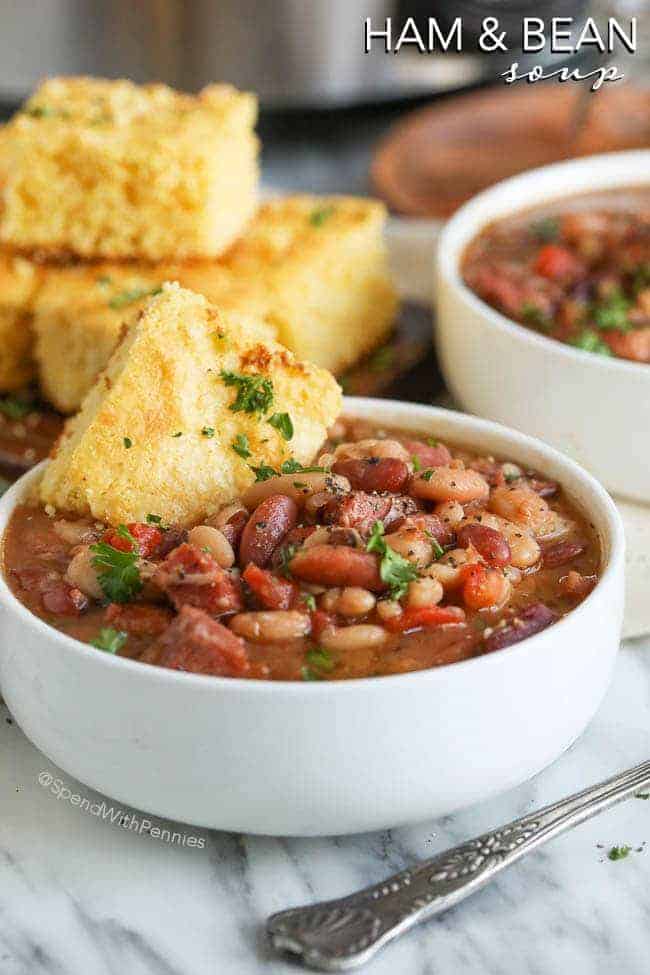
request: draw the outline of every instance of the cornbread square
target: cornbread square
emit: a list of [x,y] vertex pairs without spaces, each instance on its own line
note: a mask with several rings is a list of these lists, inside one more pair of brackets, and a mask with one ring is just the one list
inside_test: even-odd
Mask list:
[[262,205],[242,239],[224,256],[216,260],[153,265],[108,263],[47,268],[34,308],[35,355],[41,385],[47,398],[63,412],[74,412],[117,343],[124,317],[141,308],[150,292],[166,280],[178,281],[184,286],[202,294],[224,311],[239,311],[265,321],[269,333],[296,354],[338,374],[385,339],[393,324],[397,308],[396,292],[389,276],[383,236],[386,209],[375,201],[345,197],[292,196]]
[[19,390],[27,385],[33,380],[35,372],[32,354],[33,337],[31,327],[31,304],[39,278],[39,269],[26,260],[0,250],[0,392],[9,392]]
[[193,97],[159,84],[139,86],[124,80],[114,81],[85,77],[62,77],[46,80],[7,125],[2,140],[7,173],[0,229],[0,239],[21,251],[77,255],[86,258],[184,259],[193,256],[216,257],[239,236],[256,208],[258,140],[252,131],[256,120],[256,98],[226,85],[211,85]]
[[[114,525],[143,520],[152,512],[168,523],[191,524],[238,496],[255,480],[251,466],[269,465],[276,468],[289,457],[307,465],[316,454],[341,406],[341,391],[330,373],[295,359],[284,347],[264,338],[264,327],[238,314],[222,314],[203,297],[171,283],[149,301],[124,336],[109,363],[86,398],[80,412],[68,421],[40,485],[41,502],[97,518]],[[288,413],[292,424],[289,440],[268,418],[276,413]],[[250,383],[260,394],[259,400],[241,393]]]

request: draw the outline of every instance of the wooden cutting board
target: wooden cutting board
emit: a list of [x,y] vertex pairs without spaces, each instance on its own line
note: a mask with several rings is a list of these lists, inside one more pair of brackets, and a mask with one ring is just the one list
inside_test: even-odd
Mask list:
[[388,203],[392,210],[403,215],[444,219],[474,194],[508,176],[566,158],[600,152],[650,146],[650,91],[627,84],[603,88],[587,96],[587,116],[576,138],[572,124],[582,89],[578,84],[552,83],[493,88],[449,99],[412,112],[394,126],[376,150],[371,166],[371,178],[376,192]]

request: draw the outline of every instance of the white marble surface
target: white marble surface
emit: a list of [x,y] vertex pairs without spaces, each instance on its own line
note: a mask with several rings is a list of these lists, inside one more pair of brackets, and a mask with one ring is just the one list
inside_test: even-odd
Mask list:
[[[266,914],[293,904],[342,895],[468,837],[650,757],[650,639],[626,644],[619,657],[614,682],[602,708],[583,738],[558,762],[533,781],[483,806],[434,822],[388,832],[341,839],[285,840],[214,833],[176,825],[178,832],[204,841],[204,848],[173,845],[129,830],[54,795],[56,784],[38,784],[43,770],[94,803],[103,799],[55,768],[28,742],[0,704],[0,972],[4,975],[205,975],[296,972],[295,965],[274,957],[266,945],[261,930]],[[650,967],[650,846],[620,862],[609,862],[605,852],[614,845],[650,843],[650,801],[633,799],[528,857],[475,897],[395,943],[364,970],[373,975],[403,973],[446,975],[556,975],[569,972],[573,975],[646,974]],[[159,828],[174,826],[150,817]]]

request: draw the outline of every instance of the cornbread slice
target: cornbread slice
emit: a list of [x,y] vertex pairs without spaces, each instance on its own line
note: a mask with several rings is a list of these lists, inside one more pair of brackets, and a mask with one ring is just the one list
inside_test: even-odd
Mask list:
[[[277,466],[291,457],[304,464],[311,462],[341,406],[341,391],[330,373],[297,360],[279,344],[264,338],[264,327],[236,313],[224,315],[202,297],[175,284],[164,284],[162,293],[151,298],[123,338],[108,365],[87,396],[79,414],[68,421],[39,488],[43,503],[95,517],[113,524],[145,520],[149,512],[161,516],[164,522],[187,524],[209,514],[242,493],[255,479],[250,466]],[[267,419],[277,413],[289,415],[293,428],[289,440]]]
[[47,398],[63,412],[74,412],[117,343],[125,316],[141,308],[150,292],[168,279],[203,294],[224,311],[239,311],[265,320],[271,334],[298,356],[339,373],[385,339],[393,325],[398,300],[388,273],[383,233],[385,209],[375,201],[345,197],[292,196],[262,205],[244,237],[220,260],[153,265],[111,263],[48,268],[34,305],[35,356],[41,385]]
[[32,356],[31,303],[39,278],[38,268],[29,262],[0,250],[0,392],[9,392],[21,389],[33,380],[35,372]]
[[258,141],[253,131],[257,111],[255,97],[225,85],[211,85],[193,97],[159,84],[139,86],[125,80],[113,81],[87,77],[62,77],[46,80],[7,125],[2,140],[7,172],[0,239],[20,250],[72,254],[87,258],[136,258],[156,260],[219,255],[240,234],[256,208]]

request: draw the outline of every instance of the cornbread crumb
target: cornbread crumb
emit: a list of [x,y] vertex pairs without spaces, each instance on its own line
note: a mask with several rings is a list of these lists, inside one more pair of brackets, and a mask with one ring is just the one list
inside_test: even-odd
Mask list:
[[195,96],[182,94],[160,84],[138,86],[127,80],[111,81],[87,77],[62,77],[46,80],[2,131],[2,170],[5,174],[4,209],[0,222],[0,239],[20,251],[76,255],[87,258],[183,259],[194,256],[216,257],[236,239],[254,212],[256,204],[258,142],[253,131],[256,118],[256,99],[227,85],[210,85]]
[[[201,296],[173,284],[164,284],[161,293],[150,298],[119,344],[108,365],[87,396],[78,415],[68,421],[40,485],[41,502],[90,516],[112,524],[144,520],[152,510],[167,523],[189,524],[213,512],[242,493],[255,478],[250,466],[277,466],[291,457],[306,465],[313,460],[341,406],[341,392],[331,374],[294,358],[284,347],[264,338],[264,327],[236,313],[222,315]],[[271,382],[272,399],[260,412],[232,411],[238,390],[224,380],[223,372]],[[266,420],[274,412],[289,413],[294,431],[289,441]],[[231,447],[234,442],[247,444],[249,456],[243,457]]]
[[299,357],[338,373],[386,339],[394,323],[398,300],[388,272],[383,233],[386,209],[376,201],[346,197],[291,196],[263,204],[244,236],[219,260],[152,265],[111,263],[48,268],[35,303],[34,330],[36,338],[35,356],[41,385],[47,398],[62,412],[74,412],[116,345],[125,319],[137,312],[162,281],[171,280],[204,295],[224,312],[236,311],[265,321],[268,337],[276,338]]

